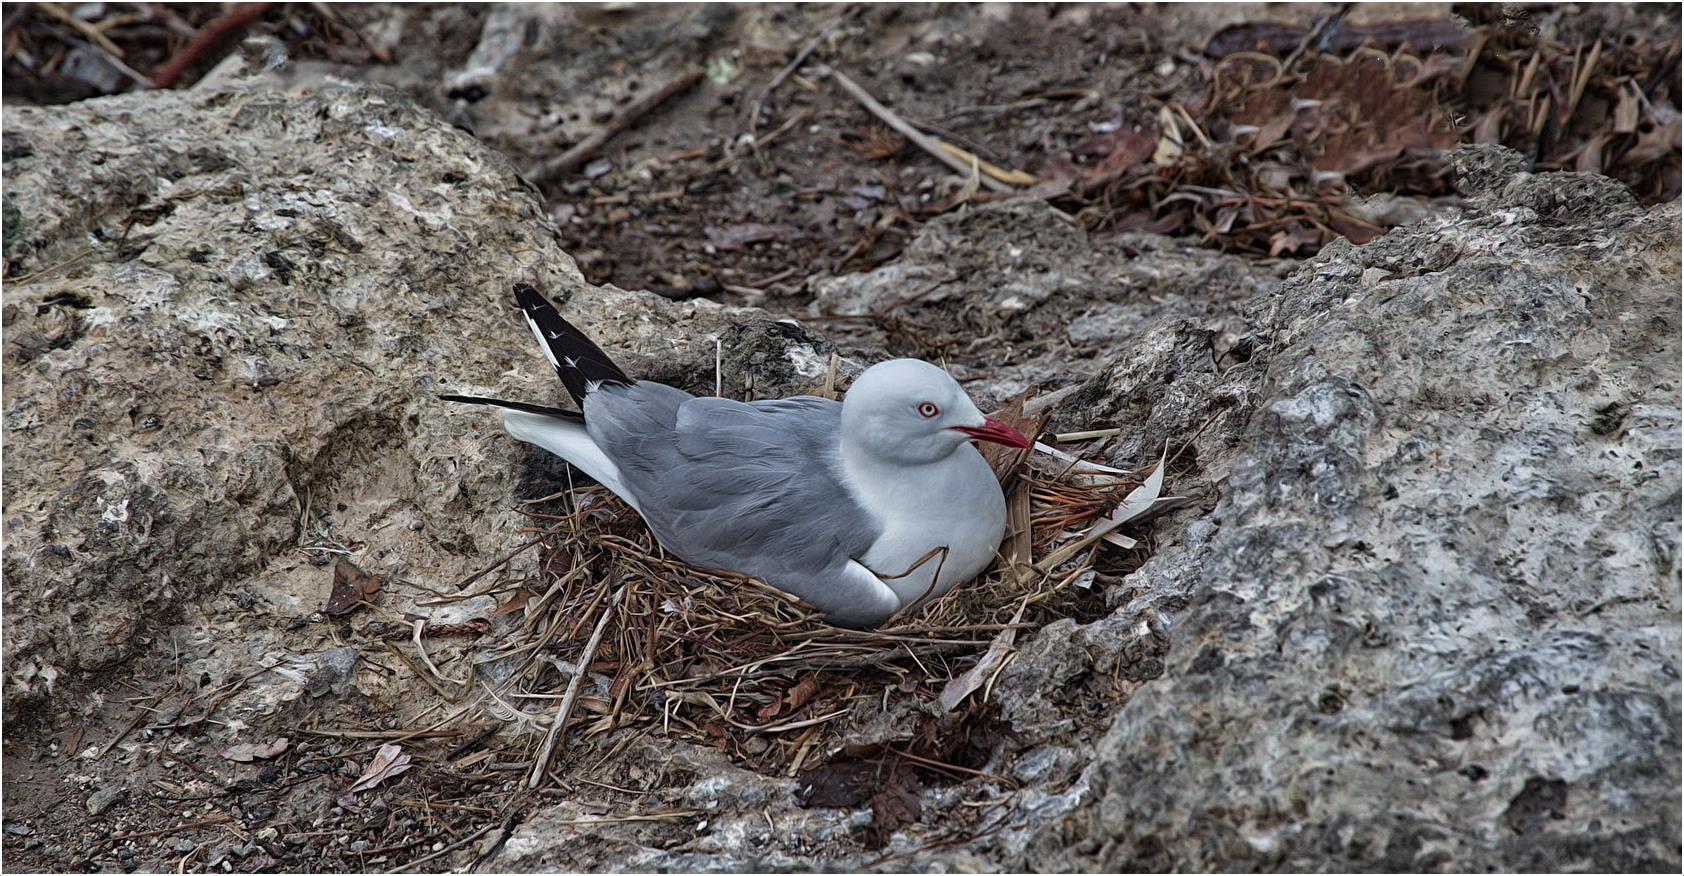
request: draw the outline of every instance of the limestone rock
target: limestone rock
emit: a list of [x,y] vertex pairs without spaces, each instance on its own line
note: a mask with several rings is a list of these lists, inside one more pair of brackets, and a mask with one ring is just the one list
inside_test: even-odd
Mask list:
[[[1039,833],[1013,867],[1034,870],[1676,870],[1679,864],[1679,228],[1677,203],[1643,211],[1616,182],[1581,174],[1506,175],[1480,170],[1467,214],[1395,231],[1365,246],[1331,245],[1252,309],[1259,366],[1244,417],[1200,446],[1200,466],[1225,473],[1213,513],[1129,579],[1135,596],[1118,617],[1172,607],[1164,676],[1135,689],[1094,750],[1087,803]],[[1042,635],[1070,641],[1078,630],[1052,628]]]
[[294,618],[321,607],[327,558],[349,551],[374,574],[445,582],[470,573],[515,542],[525,449],[506,438],[493,411],[437,402],[436,393],[456,391],[557,402],[564,395],[511,303],[510,284],[527,281],[550,293],[632,372],[712,391],[716,335],[736,331],[725,389],[778,395],[818,385],[830,348],[798,331],[750,331],[765,315],[585,285],[569,257],[557,249],[538,196],[501,157],[389,88],[340,86],[302,95],[252,89],[212,95],[159,91],[43,109],[7,107],[5,154],[5,553],[5,698],[10,707],[132,658],[187,607],[210,610],[229,599]]

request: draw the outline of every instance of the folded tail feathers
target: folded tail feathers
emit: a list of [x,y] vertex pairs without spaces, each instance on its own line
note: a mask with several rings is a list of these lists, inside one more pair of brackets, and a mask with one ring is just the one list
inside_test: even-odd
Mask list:
[[587,431],[582,419],[567,420],[544,414],[536,414],[516,408],[506,408],[503,413],[505,430],[517,440],[533,444],[564,460],[586,473],[620,497],[641,513],[641,509],[625,487],[616,464],[599,448]]
[[605,352],[580,330],[565,320],[548,300],[531,285],[520,283],[514,285],[514,294],[533,333],[575,402],[582,405],[585,396],[596,384],[630,384],[635,382],[622,371]]
[[578,422],[583,422],[583,415],[578,412],[540,404],[495,399],[484,397],[449,394],[444,394],[437,397],[443,401],[462,403],[488,405],[543,416],[553,417]]

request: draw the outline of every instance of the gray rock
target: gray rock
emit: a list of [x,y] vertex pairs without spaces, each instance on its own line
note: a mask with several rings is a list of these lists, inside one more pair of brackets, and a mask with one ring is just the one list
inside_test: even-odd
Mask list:
[[119,784],[104,786],[95,791],[86,801],[87,812],[92,816],[101,816],[127,794],[127,787]]
[[307,679],[304,686],[307,693],[313,697],[320,697],[332,693],[342,693],[350,681],[355,668],[360,658],[359,652],[354,648],[344,647],[329,649],[319,656],[320,668]]
[[[944,259],[978,273],[927,306],[955,326],[1085,343],[1092,361],[1025,360],[992,377],[996,384],[1095,374],[1056,414],[1062,427],[1128,426],[1110,458],[1138,462],[1190,440],[1169,488],[1201,500],[1155,525],[1153,560],[1107,590],[1109,617],[1027,632],[993,692],[1012,731],[985,769],[1027,784],[1002,796],[1001,829],[945,845],[962,795],[938,786],[921,794],[922,818],[891,837],[895,868],[1063,870],[1677,869],[1679,862],[1679,212],[1676,204],[1645,210],[1601,177],[1522,173],[1510,154],[1466,152],[1467,213],[1421,220],[1362,247],[1335,244],[1280,284],[1233,261],[1177,261],[1186,248],[1147,235],[1088,239],[1028,202],[1001,203],[942,220],[898,265],[826,290],[835,307],[882,307]],[[191,676],[225,679],[272,665],[242,696],[303,684],[328,632],[281,628],[321,607],[326,573],[299,554],[354,543],[370,570],[396,581],[409,568],[449,581],[518,543],[515,501],[550,470],[504,437],[494,415],[435,403],[443,389],[551,400],[560,394],[506,299],[515,279],[544,286],[633,373],[711,390],[718,337],[727,394],[780,395],[819,383],[829,341],[762,315],[587,286],[553,242],[538,198],[500,158],[389,90],[335,87],[314,94],[150,92],[45,110],[7,108],[6,190],[5,409],[6,707],[39,705],[154,646],[153,632],[180,623]],[[798,808],[789,782],[753,775],[714,752],[660,741],[642,754],[660,799],[706,812],[687,821],[597,823],[574,802],[535,811],[487,866],[496,869],[791,870],[875,867],[857,842],[867,811]],[[1246,317],[1191,291],[1219,281],[1253,296]],[[235,699],[222,706],[237,718],[276,705]],[[853,724],[892,739],[891,726],[861,711]],[[390,609],[426,614],[393,585]],[[391,689],[382,701],[412,707],[414,697]]]
[[[1233,416],[1196,445],[1201,468],[1224,473],[1210,537],[1158,555],[1129,580],[1138,596],[1113,619],[1184,599],[1171,624],[1164,677],[1135,689],[1095,749],[1089,799],[1079,810],[1040,831],[1013,866],[1039,870],[1677,870],[1679,858],[1679,224],[1677,203],[1643,211],[1618,184],[1587,175],[1477,173],[1467,215],[1387,235],[1366,246],[1332,245],[1253,308],[1257,374]],[[1153,417],[1159,406],[1128,390]],[[1484,167],[1510,164],[1483,152]],[[1094,397],[1122,395],[1096,384]]]
[[[1251,262],[1156,235],[1137,233],[1092,235],[1063,221],[1044,201],[1023,196],[941,216],[921,226],[914,240],[897,260],[872,271],[830,277],[814,282],[813,315],[913,314],[926,332],[936,327],[967,343],[986,340],[1001,351],[986,374],[957,373],[960,380],[978,398],[1000,402],[1032,383],[1051,389],[1091,377],[1150,325],[1170,315],[1184,316],[1203,333],[1240,325],[1238,304],[1275,286],[1290,265],[1282,261]],[[1096,418],[1081,429],[1116,425]]]
[[[214,614],[188,624],[208,641],[246,641],[195,668],[220,678],[250,671],[249,655],[276,649],[283,617],[306,617],[327,599],[327,569],[299,562],[299,548],[322,561],[353,543],[366,569],[391,581],[413,567],[442,579],[462,577],[513,544],[519,524],[515,496],[551,491],[556,465],[509,441],[493,411],[437,402],[447,390],[549,401],[561,394],[508,299],[512,282],[534,282],[616,354],[630,373],[713,390],[716,338],[732,331],[725,390],[779,396],[821,383],[825,342],[751,312],[585,285],[571,259],[555,247],[539,195],[501,157],[389,88],[335,86],[303,95],[253,89],[218,94],[153,91],[48,108],[7,107],[6,213],[5,356],[5,703],[39,703],[65,684],[132,658],[185,613]],[[218,619],[216,594],[241,594],[265,611]]]

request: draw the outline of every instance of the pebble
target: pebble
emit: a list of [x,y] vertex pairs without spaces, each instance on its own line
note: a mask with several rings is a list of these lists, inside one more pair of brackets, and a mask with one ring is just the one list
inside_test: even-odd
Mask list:
[[127,790],[121,785],[111,785],[100,789],[88,798],[86,805],[90,815],[95,816],[101,815],[111,808]]

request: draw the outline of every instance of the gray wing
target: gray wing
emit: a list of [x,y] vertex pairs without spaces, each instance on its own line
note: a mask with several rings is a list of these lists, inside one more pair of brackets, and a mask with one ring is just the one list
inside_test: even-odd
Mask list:
[[860,507],[839,479],[840,404],[831,400],[803,397],[747,404],[725,399],[691,397],[681,391],[645,382],[629,387],[604,387],[591,394],[584,414],[593,438],[613,460],[653,532],[666,548],[687,562],[751,575],[804,598],[834,582],[850,559],[865,554],[882,528]]

